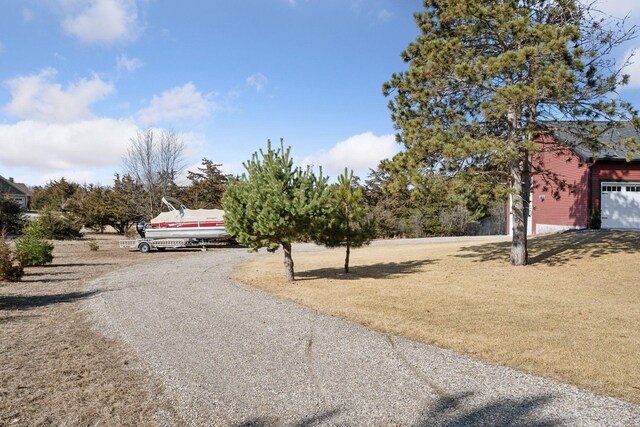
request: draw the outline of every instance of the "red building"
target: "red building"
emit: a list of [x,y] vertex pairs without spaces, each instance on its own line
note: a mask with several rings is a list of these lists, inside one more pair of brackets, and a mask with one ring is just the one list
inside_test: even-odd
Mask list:
[[[529,235],[563,230],[588,228],[591,211],[596,208],[600,209],[602,228],[609,229],[640,229],[640,152],[628,162],[626,152],[621,147],[624,140],[631,137],[639,138],[635,128],[629,125],[622,128],[609,131],[599,137],[602,142],[613,148],[594,153],[570,133],[559,130],[553,131],[553,138],[540,140],[541,151],[533,161],[534,166],[551,172],[550,174],[534,176],[528,230]],[[509,214],[507,221],[507,232],[511,234],[511,219]]]

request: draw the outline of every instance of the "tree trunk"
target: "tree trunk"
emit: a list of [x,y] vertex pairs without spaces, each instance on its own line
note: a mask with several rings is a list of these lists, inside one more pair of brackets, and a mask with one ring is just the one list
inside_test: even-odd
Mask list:
[[295,281],[294,274],[294,263],[292,257],[292,250],[291,243],[282,243],[284,254],[284,259],[285,273],[287,281]]
[[513,182],[513,188],[511,212],[513,220],[511,225],[512,229],[512,236],[511,261],[511,265],[522,266],[527,265],[528,260],[527,239],[527,227],[530,201],[531,181],[528,156],[524,154],[522,159],[515,161],[512,166],[511,175]]
[[344,268],[345,273],[349,273],[349,267],[350,249],[350,245],[351,244],[347,243],[346,248],[346,254]]

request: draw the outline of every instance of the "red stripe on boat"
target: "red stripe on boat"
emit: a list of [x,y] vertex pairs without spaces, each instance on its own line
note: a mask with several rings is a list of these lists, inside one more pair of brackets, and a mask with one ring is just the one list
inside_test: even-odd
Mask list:
[[220,227],[224,226],[224,222],[199,222],[201,223],[193,222],[188,223],[174,222],[167,222],[165,223],[152,223],[151,226],[152,229],[170,228],[172,229],[177,228],[192,228],[215,227]]

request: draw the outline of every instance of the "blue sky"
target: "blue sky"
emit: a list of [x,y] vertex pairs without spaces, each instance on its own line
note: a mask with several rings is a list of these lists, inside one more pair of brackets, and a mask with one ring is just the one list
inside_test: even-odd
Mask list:
[[[411,15],[422,8],[421,0],[181,0],[19,0],[3,2],[0,30],[0,174],[34,186],[63,176],[76,181],[110,184],[114,172],[122,171],[121,160],[130,139],[146,127],[174,129],[187,144],[186,165],[192,167],[205,157],[222,164],[229,173],[242,172],[241,164],[255,151],[266,146],[266,140],[284,138],[298,162],[320,165],[333,177],[348,165],[363,177],[368,169],[399,150],[381,86],[394,73],[405,69],[399,54],[419,34]],[[622,93],[633,101],[639,100],[640,63],[629,68],[634,86]],[[611,1],[601,5],[609,13],[620,16],[640,2]]]

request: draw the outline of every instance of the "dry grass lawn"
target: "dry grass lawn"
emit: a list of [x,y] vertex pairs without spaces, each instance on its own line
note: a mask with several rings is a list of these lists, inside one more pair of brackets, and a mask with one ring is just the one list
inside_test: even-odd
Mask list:
[[[72,426],[128,426],[181,425],[181,421],[159,385],[153,382],[141,368],[139,362],[118,343],[95,332],[82,306],[82,301],[93,296],[84,288],[89,281],[119,267],[149,260],[148,254],[128,253],[117,248],[118,236],[95,236],[101,249],[90,253],[86,240],[62,242],[55,242],[54,260],[51,266],[27,268],[22,283],[0,283],[0,426],[37,426],[41,425]],[[175,253],[153,253],[153,259],[181,256]]]
[[380,331],[455,350],[485,360],[572,384],[640,404],[640,232],[567,232],[530,239],[530,266],[513,268],[508,262],[510,242],[464,242],[374,246],[352,251],[352,273],[342,273],[344,250],[294,253],[297,281],[292,284],[284,282],[282,253],[258,257],[243,264],[233,273],[236,279],[331,315],[353,320]]

